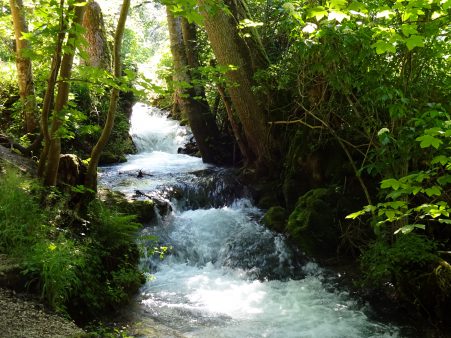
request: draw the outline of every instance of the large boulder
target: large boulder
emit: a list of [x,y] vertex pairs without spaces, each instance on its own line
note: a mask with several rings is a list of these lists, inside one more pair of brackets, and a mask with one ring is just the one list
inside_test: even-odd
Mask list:
[[285,230],[298,246],[308,255],[325,258],[333,256],[336,254],[340,236],[340,233],[336,223],[336,210],[339,197],[337,193],[332,189],[322,188],[317,188],[309,191],[299,198],[293,211],[289,216],[287,225]]

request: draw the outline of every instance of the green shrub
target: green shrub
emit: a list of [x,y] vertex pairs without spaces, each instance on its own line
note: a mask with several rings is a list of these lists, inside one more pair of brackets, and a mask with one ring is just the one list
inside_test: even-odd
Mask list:
[[139,224],[134,221],[136,216],[125,215],[107,207],[99,201],[93,201],[89,207],[88,216],[90,220],[90,230],[84,242],[86,246],[88,263],[81,273],[81,288],[82,292],[78,293],[73,301],[73,306],[72,310],[78,312],[83,311],[85,316],[95,316],[106,310],[115,310],[128,301],[131,295],[135,293],[144,280],[143,274],[138,270],[139,252],[135,239]]
[[39,282],[42,295],[53,309],[60,311],[65,310],[65,306],[72,295],[79,291],[80,282],[80,271],[84,269],[87,259],[84,248],[74,241],[66,238],[61,233],[55,241],[45,240],[35,243],[24,261],[25,273],[39,276]]
[[388,282],[394,283],[401,288],[407,283],[413,282],[418,275],[432,269],[440,259],[436,254],[437,246],[435,242],[417,234],[411,233],[408,235],[399,235],[393,245],[381,240],[379,240],[373,243],[366,252],[363,253],[361,261],[364,274],[364,284],[371,286],[382,286]]

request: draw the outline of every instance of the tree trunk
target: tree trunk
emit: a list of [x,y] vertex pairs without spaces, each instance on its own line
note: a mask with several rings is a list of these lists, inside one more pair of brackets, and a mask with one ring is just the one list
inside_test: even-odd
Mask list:
[[35,132],[37,126],[35,112],[36,114],[36,102],[35,93],[32,70],[32,66],[30,58],[24,55],[24,51],[28,48],[29,43],[26,39],[22,39],[22,33],[27,33],[28,31],[22,0],[10,0],[10,4],[16,43],[16,62],[18,77],[18,82],[20,97],[23,107],[24,130],[28,133],[32,133]]
[[[119,95],[119,89],[115,88],[112,88],[108,113],[106,122],[98,141],[92,150],[91,157],[88,168],[85,181],[85,185],[88,189],[97,190],[97,168],[101,153],[107,143],[114,125],[114,121]],[[114,77],[119,78],[122,72],[121,65],[121,50],[124,30],[130,4],[130,0],[124,0],[123,2],[114,40]]]
[[47,87],[44,98],[40,121],[41,133],[44,139],[44,146],[41,152],[38,168],[38,176],[43,177],[49,150],[51,138],[50,137],[48,121],[50,113],[53,107],[55,88],[61,64],[62,54],[62,47],[66,34],[65,30],[66,26],[64,18],[64,0],[60,0],[60,25],[57,37],[56,49],[52,58],[51,69],[49,77],[47,80]]
[[236,143],[237,143],[241,153],[245,160],[245,164],[247,165],[251,156],[251,152],[248,147],[248,146],[242,136],[242,133],[239,126],[236,122],[233,112],[232,103],[230,102],[230,98],[226,95],[225,90],[221,85],[218,85],[217,88],[226,110],[228,118]]
[[[77,40],[76,29],[71,29],[71,33],[69,34],[66,46],[66,50],[62,58],[59,77],[58,92],[56,97],[51,129],[50,134],[50,140],[46,162],[46,167],[44,177],[44,184],[48,186],[55,186],[57,181],[57,176],[61,150],[61,135],[58,134],[63,123],[64,119],[64,115],[63,111],[68,101],[70,85],[70,79],[72,71],[73,63]],[[84,8],[82,0],[78,0],[74,7],[74,16],[71,28],[81,24]]]
[[262,169],[268,166],[271,159],[271,145],[266,113],[263,107],[263,101],[252,89],[254,83],[253,78],[255,70],[266,65],[266,59],[261,43],[255,36],[256,32],[248,38],[244,39],[237,28],[237,17],[242,19],[248,16],[244,10],[245,6],[241,0],[234,1],[230,0],[224,1],[229,7],[233,15],[227,15],[223,10],[211,11],[205,8],[205,0],[198,0],[204,19],[206,31],[213,50],[219,64],[223,66],[233,65],[237,69],[228,71],[225,76],[233,84],[227,88],[234,107],[243,128],[247,143],[252,153],[248,153],[250,163]]
[[87,66],[95,67],[106,70],[111,71],[111,54],[107,39],[107,35],[105,30],[105,26],[101,9],[98,3],[94,1],[88,1],[83,18],[83,27],[86,29],[85,36],[87,43],[86,51],[89,59],[85,60]]
[[[216,124],[205,97],[205,93],[201,86],[193,86],[190,66],[198,64],[197,57],[195,52],[195,35],[189,26],[185,24],[185,30],[183,33],[182,20],[180,17],[176,18],[167,6],[167,17],[171,48],[174,66],[174,80],[182,92],[179,98],[179,102],[182,113],[186,115],[200,151],[204,162],[219,164],[223,162],[218,140],[219,132]],[[182,84],[190,84],[189,89]],[[188,48],[185,42],[190,46]],[[192,63],[187,62],[190,59]],[[186,42],[184,39],[185,34]]]

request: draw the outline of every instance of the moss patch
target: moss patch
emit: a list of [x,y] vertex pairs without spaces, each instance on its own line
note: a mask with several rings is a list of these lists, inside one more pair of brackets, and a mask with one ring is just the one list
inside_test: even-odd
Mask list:
[[309,191],[298,199],[294,211],[290,214],[286,230],[302,250],[303,250],[309,255],[324,257],[335,255],[338,246],[339,232],[335,224],[335,219],[337,199],[337,195],[333,190],[324,188],[317,188]]
[[279,232],[283,232],[285,228],[286,223],[288,216],[286,209],[280,206],[274,206],[269,209],[265,214],[262,221],[267,227]]

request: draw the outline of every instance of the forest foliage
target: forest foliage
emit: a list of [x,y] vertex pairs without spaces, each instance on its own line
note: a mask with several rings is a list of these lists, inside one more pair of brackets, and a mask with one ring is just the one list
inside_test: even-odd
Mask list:
[[[326,188],[340,195],[330,208],[340,240],[334,251],[359,254],[366,283],[383,288],[392,285],[400,299],[409,301],[431,317],[444,320],[447,309],[451,309],[451,269],[448,263],[451,249],[450,190],[451,176],[450,63],[450,0],[347,1],[245,0],[164,0],[150,8],[143,2],[130,9],[133,25],[126,26],[121,58],[124,71],[114,76],[106,71],[77,62],[67,82],[70,86],[68,102],[52,114],[62,123],[53,133],[61,138],[63,150],[77,152],[86,161],[105,121],[110,89],[121,90],[124,106],[132,94],[146,100],[149,91],[159,98],[154,102],[171,109],[172,116],[191,123],[204,160],[220,164],[243,166],[243,174],[255,187],[258,203],[267,207],[276,206],[282,215],[302,214],[296,207],[311,190]],[[72,8],[63,2],[50,1],[29,2],[25,7],[30,31],[22,35],[31,45],[23,54],[32,59],[37,111],[42,111],[55,55],[60,42],[61,53],[76,53],[76,60],[86,59],[82,27],[73,20]],[[12,65],[14,61],[10,11],[3,5],[0,16],[0,56],[1,64],[0,115],[3,133],[7,133],[24,146],[32,145],[35,135],[23,131],[24,101],[20,100]],[[133,147],[127,139],[128,117],[124,110],[118,114],[108,151],[131,152]],[[171,33],[171,53],[153,46],[150,41],[165,41],[167,27]],[[155,67],[158,56],[160,68],[152,72],[160,77],[151,81],[143,75],[143,63]],[[111,45],[114,27],[112,17],[105,11],[105,30]],[[150,12],[160,12],[166,5],[170,28]],[[73,34],[59,41],[56,37],[67,28]],[[437,294],[438,306],[428,304],[430,294]],[[278,224],[278,230],[290,234],[290,227]],[[76,7],[83,4],[69,2]]]

